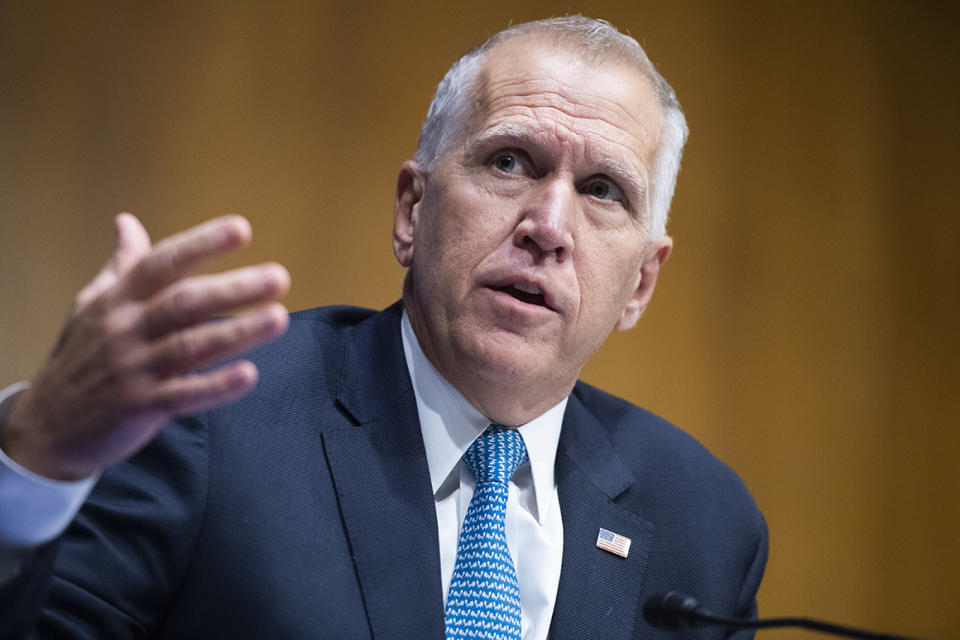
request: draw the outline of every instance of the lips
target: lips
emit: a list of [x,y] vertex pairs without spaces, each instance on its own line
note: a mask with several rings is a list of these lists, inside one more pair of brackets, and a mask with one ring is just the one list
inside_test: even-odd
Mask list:
[[519,284],[499,287],[490,287],[493,289],[508,294],[524,303],[542,306],[546,306],[544,297],[538,287],[530,287]]
[[506,279],[487,286],[492,290],[504,293],[523,303],[536,306],[555,311],[556,310],[548,294],[537,284],[525,279]]

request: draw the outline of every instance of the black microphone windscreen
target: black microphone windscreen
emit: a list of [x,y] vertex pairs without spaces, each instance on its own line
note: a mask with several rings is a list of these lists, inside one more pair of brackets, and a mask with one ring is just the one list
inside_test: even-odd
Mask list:
[[694,625],[696,618],[694,613],[700,605],[696,599],[688,595],[674,591],[650,596],[645,602],[643,608],[643,615],[647,622],[654,627],[675,630],[689,627]]

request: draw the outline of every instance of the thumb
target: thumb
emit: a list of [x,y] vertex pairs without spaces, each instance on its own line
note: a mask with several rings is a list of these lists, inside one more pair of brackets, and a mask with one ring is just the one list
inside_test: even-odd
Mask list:
[[147,231],[137,217],[129,213],[121,213],[116,216],[115,221],[117,236],[117,246],[115,252],[104,269],[111,269],[115,271],[115,275],[119,276],[127,272],[141,259],[148,254],[151,248],[151,243]]
[[117,237],[115,250],[113,254],[94,279],[77,294],[75,307],[80,308],[85,306],[107,289],[114,285],[120,277],[131,269],[140,260],[150,252],[151,244],[148,234],[141,222],[133,215],[129,213],[120,213],[115,218],[115,224]]

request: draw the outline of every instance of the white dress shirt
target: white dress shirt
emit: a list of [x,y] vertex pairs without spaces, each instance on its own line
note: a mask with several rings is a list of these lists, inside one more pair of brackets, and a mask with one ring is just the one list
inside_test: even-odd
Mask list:
[[[520,592],[522,636],[524,640],[545,640],[549,630],[559,582],[562,554],[563,530],[554,472],[554,465],[564,410],[567,402],[566,398],[541,416],[519,428],[528,452],[529,462],[520,466],[510,484],[505,524],[507,543],[516,568]],[[408,368],[414,388],[437,513],[444,606],[455,565],[459,532],[475,489],[475,479],[461,458],[472,443],[491,423],[448,382],[424,356],[405,311],[401,321],[403,344]]]
[[[73,482],[56,481],[31,472],[13,461],[0,449],[0,546],[25,547],[40,546],[61,534],[73,519],[96,482],[99,476]],[[27,383],[17,383],[0,391],[0,429],[5,422],[13,397],[27,387]]]
[[[524,640],[546,640],[559,585],[563,540],[563,530],[554,472],[554,465],[566,398],[538,418],[518,428],[528,452],[529,461],[519,467],[510,484],[505,525],[507,542],[517,572],[522,614],[522,636]],[[475,479],[461,459],[471,444],[491,423],[444,379],[424,355],[405,312],[402,318],[402,339],[408,370],[413,383],[436,508],[444,606],[454,569],[459,532],[475,488]],[[21,547],[38,546],[61,534],[76,515],[99,476],[71,483],[51,480],[24,469],[0,450],[0,544]],[[12,397],[27,386],[23,382],[0,391],[0,426],[4,423]]]

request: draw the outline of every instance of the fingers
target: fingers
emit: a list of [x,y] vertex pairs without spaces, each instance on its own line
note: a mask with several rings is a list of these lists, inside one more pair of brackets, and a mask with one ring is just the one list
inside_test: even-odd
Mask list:
[[121,213],[116,216],[115,221],[117,232],[117,248],[111,260],[113,268],[119,273],[125,273],[150,251],[151,245],[149,235],[139,219],[129,213]]
[[156,301],[152,302],[145,311],[143,335],[148,338],[156,338],[170,332],[206,321],[215,316],[238,308],[258,305],[278,299],[288,292],[291,278],[285,268],[275,262],[244,268],[220,274],[195,277],[176,283],[158,295]]
[[115,221],[117,237],[117,246],[114,253],[98,274],[76,297],[77,306],[82,307],[101,294],[105,290],[114,285],[121,276],[127,272],[141,259],[149,254],[151,246],[149,236],[140,221],[130,213],[121,213],[116,216]]
[[240,216],[227,216],[214,219],[163,240],[155,245],[152,252],[141,260],[132,270],[124,288],[126,294],[135,299],[146,299],[170,284],[190,274],[204,262],[235,250],[249,243],[252,232],[248,221]]
[[222,320],[211,322],[173,333],[162,339],[149,350],[148,367],[159,377],[168,377],[191,371],[210,363],[244,351],[277,337],[286,330],[289,320],[286,310],[280,303],[273,303],[259,310]]
[[184,416],[207,410],[235,400],[253,389],[258,379],[258,372],[254,364],[247,361],[239,361],[211,373],[175,378],[159,386],[155,402],[170,416]]

